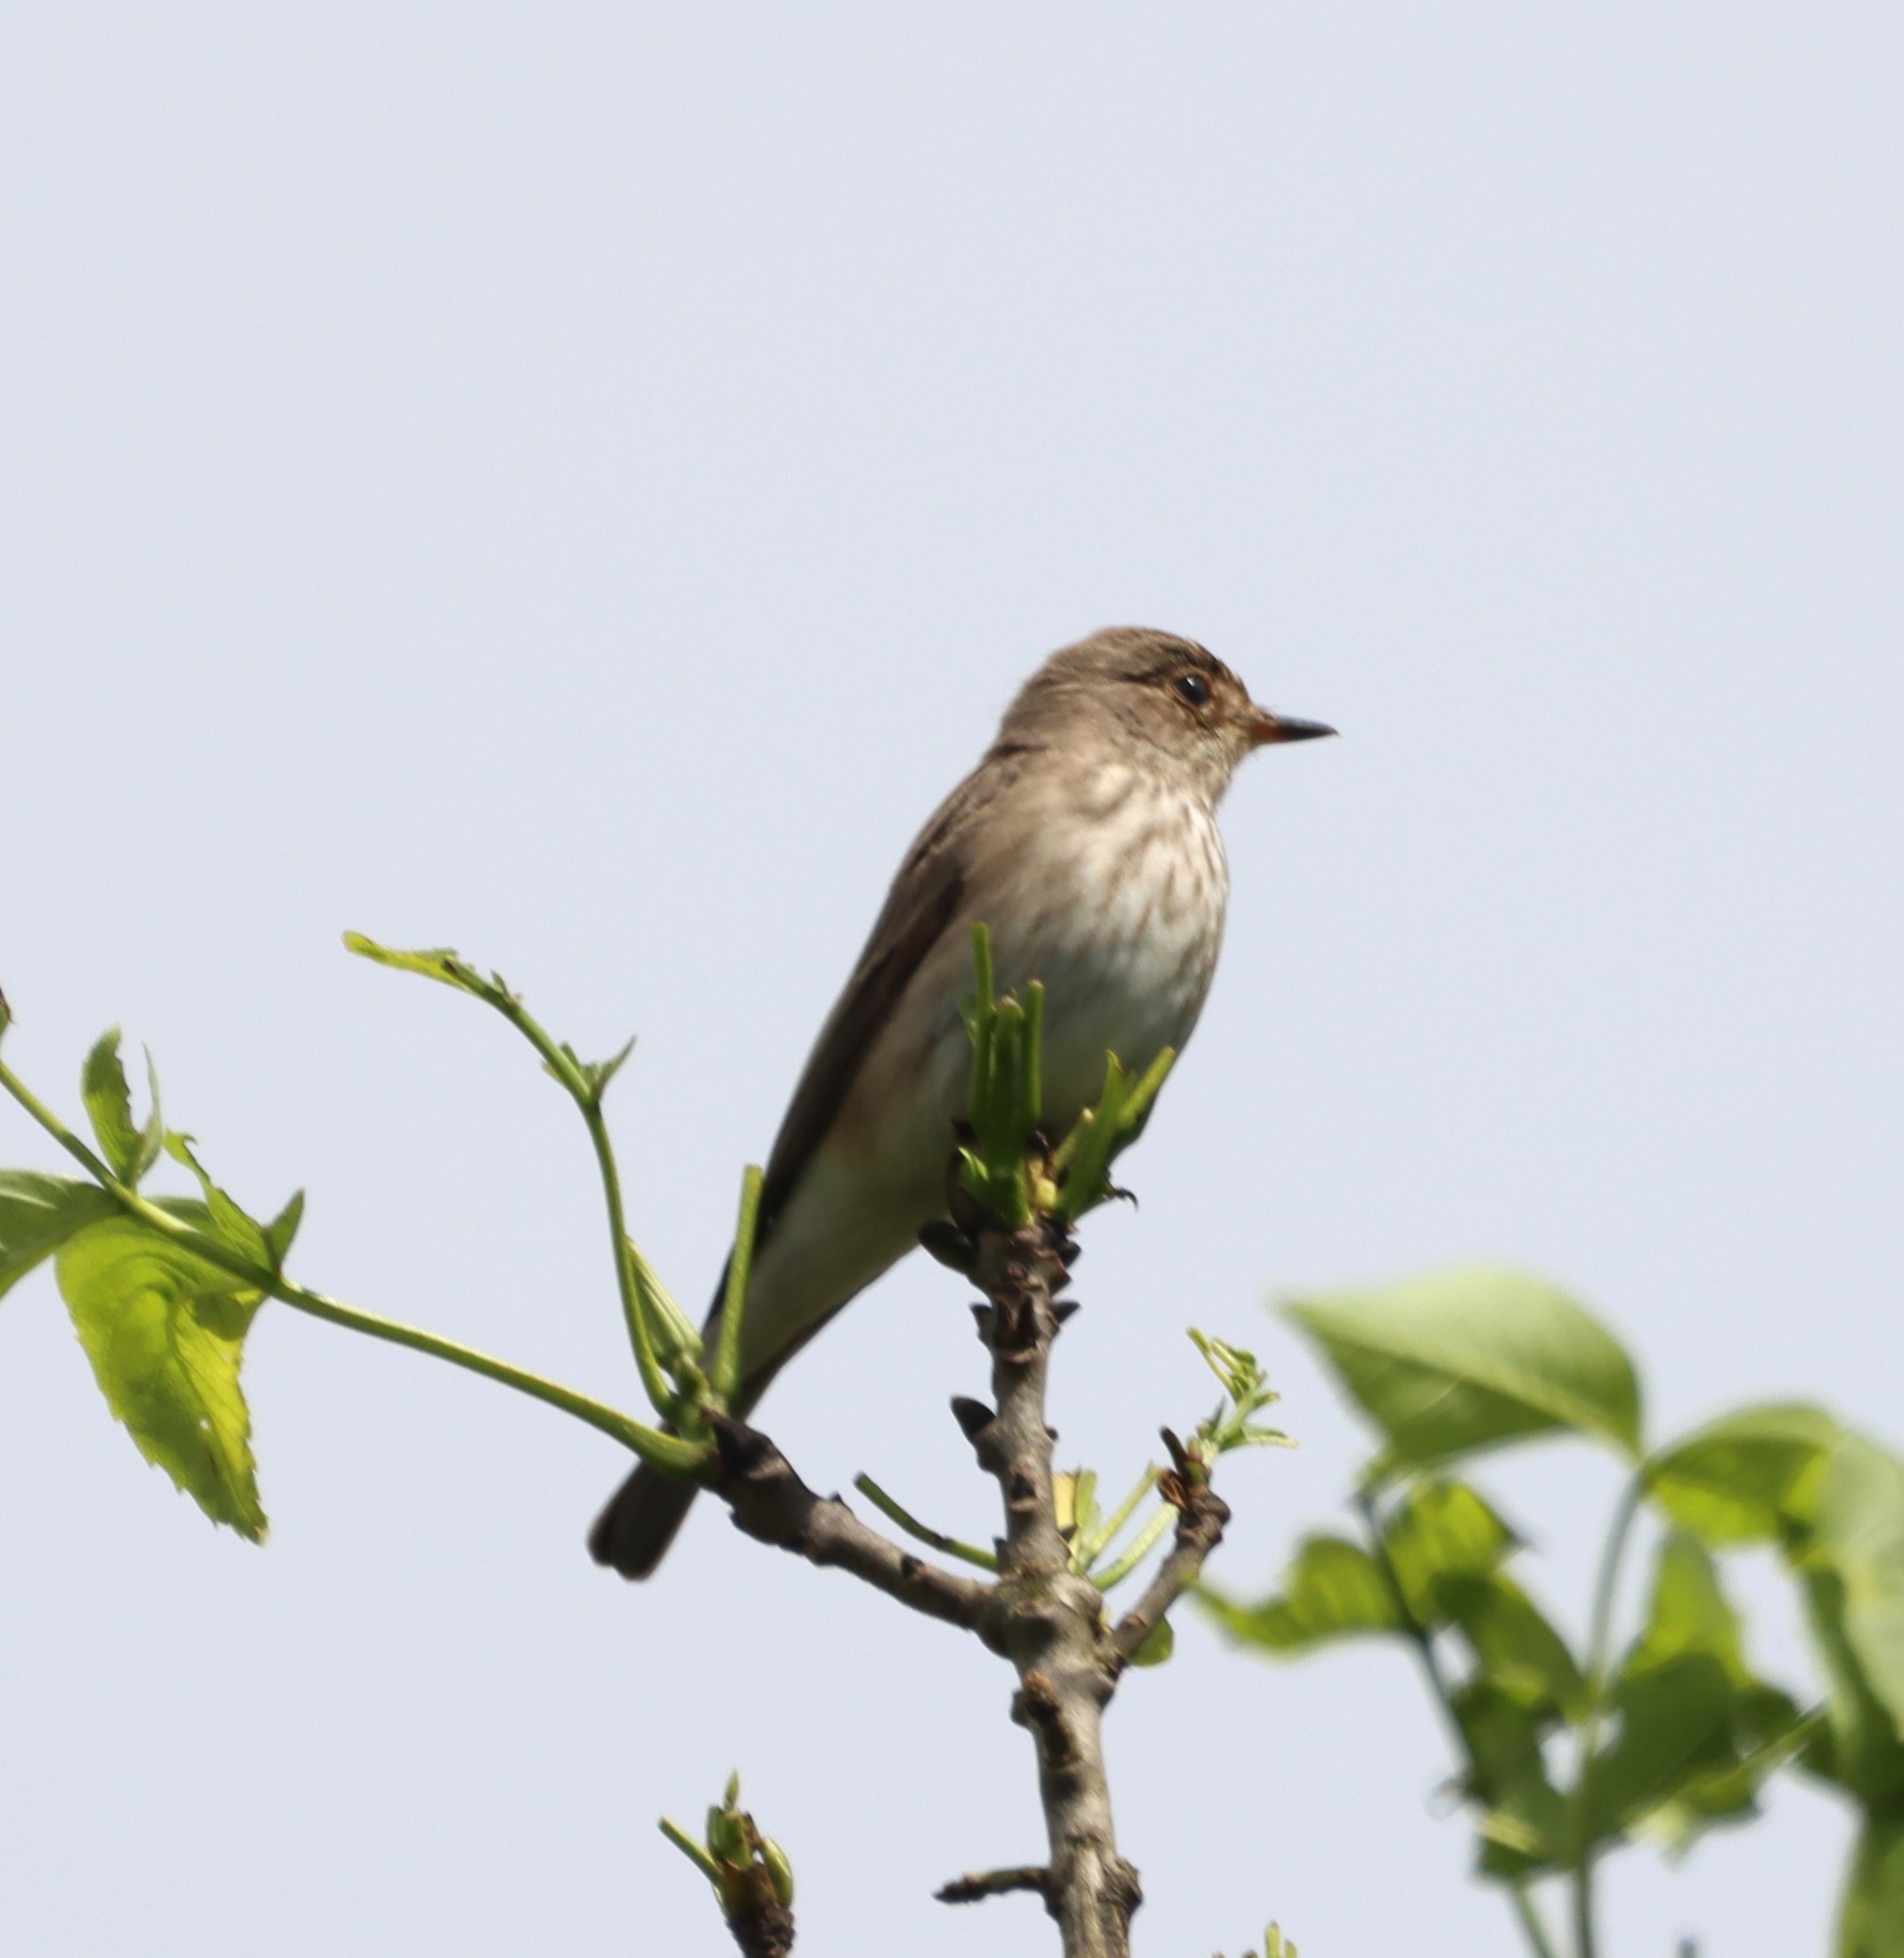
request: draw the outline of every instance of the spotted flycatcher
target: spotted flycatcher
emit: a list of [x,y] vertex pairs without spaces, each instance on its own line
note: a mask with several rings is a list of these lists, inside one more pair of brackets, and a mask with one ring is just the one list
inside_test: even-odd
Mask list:
[[[745,1315],[738,1414],[752,1409],[779,1371],[838,1310],[917,1244],[921,1227],[946,1214],[947,1171],[969,1080],[969,1044],[960,1010],[971,984],[970,925],[989,926],[999,991],[1044,983],[1043,1105],[1052,1133],[1062,1136],[1101,1089],[1107,1050],[1140,1073],[1165,1046],[1181,1049],[1196,1024],[1219,955],[1229,877],[1215,811],[1237,766],[1254,747],[1333,732],[1256,706],[1235,673],[1201,646],[1158,631],[1117,627],[1056,653],[1021,689],[985,757],[930,819],[905,856],[858,964],[818,1036],[768,1159]],[[666,1550],[697,1491],[644,1465],[633,1473],[601,1515],[589,1539],[593,1557],[633,1579],[650,1575]],[[705,1335],[714,1350],[719,1302]]]

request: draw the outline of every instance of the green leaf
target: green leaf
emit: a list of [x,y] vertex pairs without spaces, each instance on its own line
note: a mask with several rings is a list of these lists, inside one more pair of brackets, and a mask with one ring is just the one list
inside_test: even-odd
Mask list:
[[1055,1214],[1072,1223],[1113,1194],[1108,1173],[1117,1156],[1140,1135],[1156,1096],[1174,1063],[1174,1049],[1162,1049],[1142,1076],[1132,1079],[1115,1054],[1107,1054],[1104,1088],[1097,1105],[1084,1111],[1052,1159],[1062,1183]]
[[269,1252],[272,1270],[281,1273],[300,1225],[305,1207],[305,1193],[301,1189],[295,1192],[277,1216],[263,1230]]
[[1172,1657],[1174,1650],[1174,1632],[1168,1619],[1163,1619],[1154,1627],[1132,1656],[1131,1664],[1140,1667],[1153,1667],[1164,1664]]
[[1859,1434],[1846,1434],[1834,1452],[1818,1497],[1815,1553],[1827,1561],[1843,1583],[1843,1632],[1873,1693],[1888,1713],[1894,1735],[1904,1735],[1904,1463]]
[[1794,1403],[1745,1408],[1723,1417],[1655,1453],[1644,1468],[1650,1495],[1674,1522],[1714,1546],[1776,1541],[1810,1527],[1832,1451],[1843,1432],[1835,1418],[1817,1407]]
[[95,1185],[27,1171],[0,1171],[0,1296],[86,1226],[118,1213],[118,1205],[108,1193]]
[[1809,1622],[1827,1683],[1826,1729],[1806,1748],[1802,1763],[1809,1772],[1847,1791],[1865,1805],[1904,1804],[1904,1747],[1892,1716],[1875,1692],[1847,1633],[1844,1579],[1827,1564],[1818,1562],[1802,1569]]
[[149,1120],[143,1129],[134,1126],[127,1081],[119,1057],[120,1031],[116,1027],[109,1029],[91,1048],[82,1070],[82,1097],[102,1155],[114,1176],[123,1183],[135,1186],[155,1160],[164,1135],[157,1077],[148,1054],[147,1061],[151,1107]]
[[1465,1484],[1436,1481],[1423,1482],[1411,1491],[1383,1526],[1384,1540],[1397,1579],[1417,1621],[1426,1626],[1442,1621],[1444,1616],[1437,1597],[1437,1584],[1445,1579],[1491,1572],[1518,1543],[1515,1534],[1478,1493]]
[[1802,1737],[1801,1716],[1790,1697],[1756,1678],[1745,1660],[1739,1618],[1723,1594],[1711,1554],[1690,1531],[1674,1530],[1661,1544],[1647,1624],[1625,1660],[1613,1696],[1623,1721],[1618,1742],[1593,1767],[1595,1839],[1643,1826],[1679,1852],[1712,1824],[1754,1814],[1757,1791],[1768,1774],[1795,1750]]
[[973,1047],[966,1114],[973,1145],[959,1149],[963,1188],[976,1202],[1014,1228],[1028,1220],[1034,1208],[1027,1155],[1040,1122],[1042,988],[1034,982],[1022,1006],[1015,996],[996,997],[989,932],[982,922],[972,926],[976,985],[973,999],[960,1010]]
[[1465,1792],[1479,1805],[1480,1869],[1483,1875],[1515,1881],[1564,1861],[1567,1823],[1566,1802],[1548,1778],[1541,1746],[1542,1725],[1520,1701],[1487,1678],[1469,1681],[1455,1691],[1450,1702],[1469,1758],[1460,1783]]
[[1635,1826],[1661,1840],[1671,1854],[1681,1855],[1710,1827],[1752,1818],[1759,1813],[1757,1793],[1770,1774],[1798,1753],[1817,1724],[1816,1717],[1802,1716],[1790,1697],[1772,1687],[1760,1686],[1736,1695],[1732,1725],[1735,1760],[1704,1770],[1686,1782],[1667,1801],[1641,1819]]
[[1533,1435],[1565,1430],[1606,1440],[1630,1457],[1639,1449],[1638,1389],[1631,1361],[1613,1336],[1569,1296],[1534,1277],[1498,1268],[1472,1267],[1409,1281],[1391,1287],[1293,1302],[1286,1313],[1318,1343],[1344,1384],[1387,1437],[1387,1465],[1434,1464]]
[[1335,1536],[1317,1535],[1303,1538],[1285,1578],[1281,1593],[1253,1605],[1241,1604],[1202,1586],[1196,1594],[1201,1605],[1229,1636],[1239,1643],[1278,1653],[1299,1653],[1352,1635],[1401,1632],[1405,1628],[1386,1579],[1369,1553],[1354,1543]]
[[620,1050],[606,1061],[577,1063],[578,1070],[590,1095],[599,1102],[637,1045],[635,1037],[631,1036]]
[[1565,1640],[1521,1588],[1504,1573],[1498,1571],[1443,1576],[1434,1586],[1439,1614],[1457,1628],[1475,1656],[1476,1673],[1524,1708],[1539,1722],[1576,1717],[1585,1706],[1586,1692],[1581,1670]]
[[107,1402],[148,1459],[163,1467],[215,1522],[225,1523],[253,1542],[266,1532],[249,1443],[249,1416],[239,1382],[243,1343],[260,1295],[239,1289],[231,1277],[129,1219],[109,1219],[78,1232],[57,1254],[58,1283]]
[[192,1171],[203,1192],[210,1234],[227,1248],[257,1267],[275,1271],[277,1264],[264,1228],[244,1212],[224,1190],[215,1184],[198,1160],[191,1146],[194,1138],[174,1132],[166,1137],[166,1152]]
[[1751,1685],[1753,1677],[1744,1661],[1739,1618],[1721,1592],[1712,1559],[1690,1532],[1674,1531],[1663,1538],[1659,1550],[1648,1620],[1628,1661],[1636,1670],[1662,1664],[1687,1654],[1704,1654],[1714,1658],[1735,1685]]
[[391,969],[413,973],[487,1000],[508,996],[506,988],[495,975],[486,980],[453,949],[438,948],[411,951],[388,948],[358,933],[346,932],[343,942],[348,951]]
[[1708,1652],[1686,1652],[1659,1664],[1626,1671],[1615,1684],[1613,1699],[1622,1720],[1616,1742],[1592,1764],[1590,1810],[1594,1841],[1617,1834],[1675,1798],[1687,1784],[1710,1770],[1728,1768],[1736,1758],[1729,1743],[1734,1691],[1722,1663]]
[[1904,1806],[1867,1811],[1854,1855],[1840,1915],[1836,1949],[1837,1958],[1904,1958]]

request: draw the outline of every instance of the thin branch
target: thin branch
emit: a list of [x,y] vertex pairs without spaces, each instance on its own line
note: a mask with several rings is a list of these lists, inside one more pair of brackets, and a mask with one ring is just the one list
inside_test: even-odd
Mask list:
[[794,1944],[794,1921],[791,1911],[776,1896],[767,1871],[756,1863],[742,1873],[734,1888],[739,1892],[724,1900],[727,1925],[743,1958],[789,1958]]
[[1129,1663],[1197,1576],[1206,1560],[1221,1541],[1231,1512],[1207,1481],[1207,1472],[1190,1461],[1174,1435],[1165,1429],[1163,1435],[1176,1465],[1159,1478],[1160,1493],[1179,1513],[1173,1546],[1137,1603],[1118,1623],[1112,1640],[1121,1662]]
[[[1353,1499],[1366,1528],[1371,1555],[1382,1577],[1406,1636],[1415,1649],[1434,1701],[1457,1751],[1472,1765],[1473,1754],[1454,1704],[1453,1693],[1440,1660],[1432,1631],[1417,1618],[1393,1561],[1372,1494],[1363,1489]],[[1511,1905],[1535,1958],[1554,1958],[1554,1951],[1544,1924],[1524,1882],[1508,1883]]]
[[396,954],[354,934],[346,934],[347,947],[383,965],[420,971],[488,1005],[526,1038],[551,1074],[576,1103],[586,1126],[596,1158],[611,1237],[611,1248],[626,1328],[645,1391],[656,1410],[668,1412],[676,1395],[658,1357],[650,1311],[659,1311],[645,1293],[628,1237],[617,1168],[602,1108],[602,1095],[621,1058],[592,1074],[566,1046],[554,1040],[512,991],[494,972],[486,978],[453,954]]
[[1535,1958],[1557,1958],[1554,1946],[1526,1885],[1522,1882],[1508,1885],[1512,1905]]
[[865,1524],[838,1497],[823,1497],[808,1489],[772,1440],[739,1422],[719,1415],[712,1423],[718,1458],[717,1474],[709,1486],[730,1506],[736,1526],[756,1540],[799,1554],[818,1566],[841,1569],[915,1611],[986,1636],[995,1588],[927,1562]]
[[967,1904],[1012,1892],[1028,1891],[1048,1899],[1051,1882],[1050,1871],[1041,1866],[1023,1866],[969,1874],[949,1882],[934,1894],[936,1901],[948,1904]]
[[1575,1787],[1572,1792],[1571,1809],[1577,1857],[1572,1872],[1573,1915],[1576,1958],[1597,1958],[1593,1884],[1595,1852],[1588,1839],[1592,1801],[1592,1781],[1607,1706],[1613,1625],[1620,1567],[1646,1489],[1644,1478],[1636,1473],[1622,1491],[1603,1553],[1595,1588],[1585,1664],[1588,1701],[1581,1727]]

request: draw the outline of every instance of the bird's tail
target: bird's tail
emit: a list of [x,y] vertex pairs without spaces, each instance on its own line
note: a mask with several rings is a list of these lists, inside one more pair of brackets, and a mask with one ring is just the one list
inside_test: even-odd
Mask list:
[[629,1475],[598,1517],[588,1539],[590,1553],[598,1563],[611,1568],[631,1581],[648,1579],[658,1565],[681,1527],[699,1490],[694,1483],[670,1477],[643,1463]]

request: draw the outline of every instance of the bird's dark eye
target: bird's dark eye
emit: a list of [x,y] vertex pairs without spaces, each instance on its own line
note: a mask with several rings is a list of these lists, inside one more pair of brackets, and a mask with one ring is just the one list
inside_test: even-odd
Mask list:
[[1211,689],[1207,681],[1202,675],[1195,673],[1185,673],[1176,677],[1173,684],[1179,696],[1194,706],[1201,707],[1208,704],[1211,698]]

